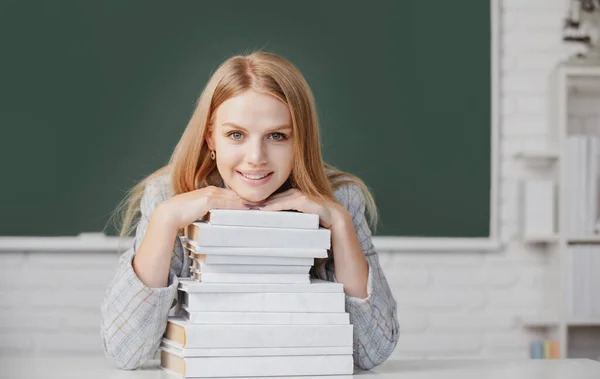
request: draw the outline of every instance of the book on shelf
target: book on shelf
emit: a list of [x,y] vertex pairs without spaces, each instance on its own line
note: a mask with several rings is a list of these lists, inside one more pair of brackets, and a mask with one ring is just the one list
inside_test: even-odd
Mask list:
[[298,324],[307,325],[345,325],[349,324],[349,314],[345,312],[331,313],[286,312],[264,312],[266,311],[254,312],[241,311],[229,312],[213,311],[209,312],[195,311],[188,311],[187,306],[183,305],[181,310],[183,319],[191,323],[198,324],[230,324],[253,325],[261,324],[274,325],[294,325]]
[[185,229],[185,236],[190,240],[201,246],[242,247],[268,247],[272,248],[283,247],[288,247],[312,249],[329,249],[331,246],[331,237],[330,230],[325,228],[320,228],[316,230],[271,228],[227,226],[217,226],[204,222],[199,221],[189,225]]
[[308,355],[290,356],[212,357],[182,357],[165,350],[161,350],[160,355],[161,367],[187,378],[248,377],[298,376],[315,375],[353,375],[353,359],[351,354],[341,355]]
[[195,280],[207,283],[243,283],[252,284],[256,283],[271,284],[310,284],[310,274],[263,274],[241,273],[202,273],[191,266],[191,277]]
[[311,248],[281,247],[250,247],[238,246],[234,247],[222,246],[201,246],[196,242],[191,240],[185,236],[180,236],[181,243],[187,250],[196,254],[205,255],[222,255],[245,256],[279,257],[302,258],[327,258],[327,248]]
[[591,136],[587,138],[587,150],[586,160],[587,162],[586,183],[585,187],[586,191],[585,195],[586,199],[585,230],[589,236],[594,232],[594,228],[597,217],[598,197],[598,155],[600,152],[599,146],[600,148],[599,138]]
[[191,312],[304,312],[341,313],[345,312],[345,293],[293,293],[206,293],[200,292],[190,293],[181,291],[181,299],[187,310]]
[[598,190],[598,174],[599,166],[598,161],[600,150],[599,136],[572,135],[567,138],[566,177],[567,211],[567,226],[566,230],[569,235],[582,236],[594,235],[598,218],[599,195]]
[[201,273],[240,273],[263,274],[308,274],[312,266],[310,265],[305,266],[291,265],[241,265],[219,264],[207,264],[192,258],[192,267]]
[[600,246],[594,245],[578,245],[569,247],[568,252],[571,257],[572,265],[569,273],[566,287],[569,295],[568,310],[568,315],[575,320],[586,320],[592,317],[600,317],[600,284]]
[[530,342],[530,359],[559,359],[560,354],[558,341],[552,340],[538,340]]
[[169,316],[163,337],[178,344],[184,348],[256,348],[297,347],[319,347],[342,346],[353,346],[353,325],[222,325],[214,325],[194,324],[190,323],[179,316]]
[[239,226],[254,227],[277,228],[300,229],[316,230],[319,229],[319,216],[316,214],[311,214],[293,211],[274,211],[252,210],[237,210],[213,209],[208,212],[202,220],[214,225],[223,226]]
[[225,283],[209,283],[199,282],[188,277],[179,277],[178,289],[189,293],[200,292],[226,293],[228,292],[243,293],[247,292],[254,293],[270,292],[277,293],[300,292],[304,293],[317,292],[343,293],[343,284],[310,277],[310,282],[305,284],[279,284],[257,283],[247,284]]

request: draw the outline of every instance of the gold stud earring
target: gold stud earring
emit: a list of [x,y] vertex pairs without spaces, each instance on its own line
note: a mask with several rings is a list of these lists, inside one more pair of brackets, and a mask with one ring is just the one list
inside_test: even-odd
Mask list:
[[215,160],[215,152],[213,151],[211,151],[210,156],[212,160]]

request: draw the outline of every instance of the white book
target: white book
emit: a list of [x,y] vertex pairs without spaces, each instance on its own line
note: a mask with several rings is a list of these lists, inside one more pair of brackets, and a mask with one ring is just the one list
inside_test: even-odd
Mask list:
[[167,351],[182,357],[223,357],[246,356],[273,356],[308,355],[341,355],[352,354],[353,350],[352,346],[333,347],[296,347],[262,348],[200,348],[196,349],[184,348],[176,342],[163,338],[159,349]]
[[195,222],[185,228],[185,234],[190,240],[195,241],[197,245],[204,246],[239,247],[286,247],[316,249],[329,249],[331,246],[331,234],[329,229],[323,228],[315,230],[272,228],[247,227],[229,226],[217,226],[204,222]]
[[285,284],[310,284],[310,274],[275,274],[227,273],[201,273],[191,266],[191,277],[204,283],[242,283]]
[[567,179],[566,187],[567,195],[567,211],[568,219],[566,231],[569,236],[575,236],[577,229],[577,210],[578,199],[577,188],[578,144],[576,136],[570,136],[567,141],[567,173],[566,171]]
[[174,372],[187,378],[247,377],[266,376],[264,377],[289,376],[322,375],[334,375],[353,374],[354,367],[352,355],[321,355],[299,356],[271,356],[237,357],[180,357],[163,350],[161,354],[161,368]]
[[164,337],[169,340],[179,344],[185,348],[222,348],[309,347],[353,346],[353,325],[222,325],[213,325],[193,324],[186,321],[181,317],[169,316]]
[[343,293],[212,293],[200,292],[190,293],[181,291],[182,304],[186,306],[186,310],[190,312],[268,312],[341,313],[345,313],[345,294]]
[[574,315],[574,259],[573,252],[570,247],[567,247],[567,252],[565,252],[569,255],[570,261],[570,265],[567,269],[567,277],[565,287],[565,292],[567,300],[567,318],[572,318]]
[[593,273],[592,280],[592,292],[593,296],[592,313],[593,316],[600,316],[600,249],[597,245],[592,248],[592,260],[591,269]]
[[308,274],[312,266],[273,265],[239,265],[217,264],[207,264],[192,258],[192,267],[202,273],[242,273],[265,274]]
[[598,138],[593,136],[588,138],[587,174],[586,172],[587,179],[586,208],[586,223],[585,236],[594,234],[594,230],[597,217],[596,208],[597,210],[597,181],[598,161],[597,163],[598,155]]
[[586,216],[587,212],[586,208],[587,198],[586,200],[587,186],[586,178],[587,174],[587,162],[588,164],[587,155],[587,140],[585,136],[578,136],[578,159],[577,176],[578,182],[577,197],[577,226],[576,235],[581,236],[585,236],[586,222]]
[[585,253],[584,280],[584,287],[583,291],[584,295],[584,316],[587,317],[591,316],[592,312],[592,305],[593,299],[592,286],[592,255],[593,251],[591,246],[584,246]]
[[327,248],[317,249],[312,249],[289,247],[212,247],[200,246],[195,242],[184,236],[180,236],[180,239],[185,248],[197,254],[208,255],[222,255],[245,256],[283,257],[312,258],[327,258]]
[[198,254],[188,249],[190,258],[207,264],[230,265],[285,265],[312,266],[314,263],[314,258],[308,257],[290,257],[268,256],[219,255],[213,254],[208,255],[206,254]]
[[574,290],[573,294],[574,300],[574,310],[573,314],[574,318],[578,319],[583,317],[585,313],[584,297],[583,288],[583,278],[585,266],[585,262],[584,255],[583,246],[574,246],[570,247],[571,252],[572,252],[574,264],[574,270],[573,274],[574,278]]
[[523,232],[525,236],[544,236],[553,235],[555,231],[554,224],[555,194],[555,185],[553,180],[532,180],[524,181],[524,215]]
[[314,278],[310,278],[310,283],[302,284],[265,284],[261,283],[251,284],[219,283],[206,283],[200,282],[188,277],[180,277],[178,288],[183,291],[191,293],[200,292],[227,293],[233,292],[246,293],[253,293],[272,292],[276,293],[299,292],[307,293],[312,292],[322,292],[343,293],[343,284],[323,280]]
[[252,210],[236,210],[214,209],[209,211],[203,219],[212,225],[229,226],[263,227],[272,228],[304,229],[313,230],[319,229],[319,216],[316,214],[312,214],[290,211],[274,211]]
[[182,305],[182,316],[186,321],[196,324],[228,324],[251,325],[295,325],[299,324],[308,325],[345,325],[349,324],[349,313],[317,313],[295,312],[196,312],[192,311],[188,313],[186,305]]

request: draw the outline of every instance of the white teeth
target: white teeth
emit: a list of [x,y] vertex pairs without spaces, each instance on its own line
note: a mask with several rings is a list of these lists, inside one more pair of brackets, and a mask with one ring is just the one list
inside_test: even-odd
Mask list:
[[261,179],[269,175],[270,174],[262,175],[252,175],[242,174],[244,177],[255,180]]

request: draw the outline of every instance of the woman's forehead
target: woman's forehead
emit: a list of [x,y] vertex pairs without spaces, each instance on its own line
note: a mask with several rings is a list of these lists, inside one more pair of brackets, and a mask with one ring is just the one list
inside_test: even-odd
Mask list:
[[219,124],[228,124],[250,130],[253,127],[259,127],[263,129],[275,128],[287,125],[291,125],[291,115],[288,106],[272,96],[251,91],[247,92],[229,99],[219,106],[217,110],[217,119]]

